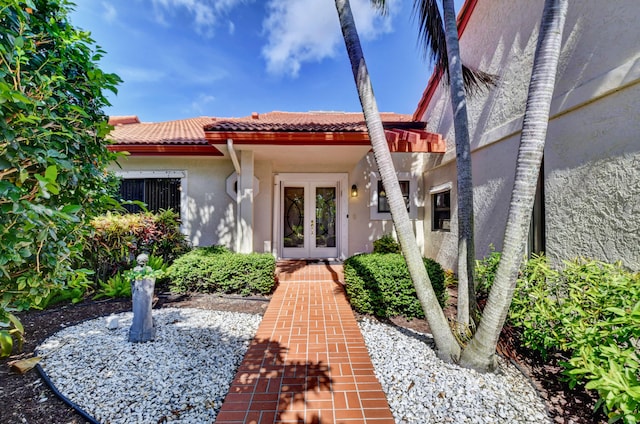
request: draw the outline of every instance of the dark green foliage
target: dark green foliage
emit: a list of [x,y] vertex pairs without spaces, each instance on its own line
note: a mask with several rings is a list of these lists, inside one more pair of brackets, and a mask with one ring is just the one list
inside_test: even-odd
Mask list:
[[94,270],[97,281],[105,281],[118,272],[132,267],[131,263],[140,253],[145,252],[161,258],[169,264],[180,255],[186,253],[190,248],[185,236],[180,233],[178,215],[169,209],[155,214],[149,212],[137,214],[113,214],[109,213],[95,218],[91,222],[95,230],[94,235],[87,241],[84,254],[89,266]]
[[94,298],[96,300],[103,298],[115,298],[124,297],[131,298],[131,281],[123,273],[119,271],[105,282],[99,282],[99,287]]
[[179,258],[167,269],[167,276],[171,282],[171,290],[178,292],[223,293],[237,293],[242,295],[257,294],[268,294],[273,290],[275,283],[274,275],[275,271],[275,260],[271,254],[243,254],[233,253],[220,246],[212,247],[195,249]]
[[0,184],[0,324],[10,325],[8,310],[39,307],[52,291],[63,288],[79,274],[75,269],[81,262],[83,242],[89,231],[88,220],[113,205],[106,167],[116,156],[108,151],[105,137],[110,129],[102,109],[109,104],[105,94],[106,90],[114,92],[120,80],[116,75],[104,73],[97,65],[103,51],[94,48],[94,43],[88,33],[77,30],[68,21],[70,3],[64,0],[4,0],[0,9]]
[[95,299],[106,298],[131,297],[132,293],[131,291],[132,285],[137,279],[148,278],[150,277],[156,279],[156,286],[159,279],[162,279],[166,275],[167,265],[161,257],[150,256],[146,267],[140,270],[134,269],[138,265],[134,260],[134,268],[123,272],[122,270],[119,271],[105,282],[100,281]]
[[[344,264],[346,291],[351,304],[357,312],[384,317],[397,316],[401,315],[410,318],[423,318],[424,314],[415,291],[403,256],[399,254],[381,254],[376,253],[356,255],[347,259]],[[445,274],[440,264],[430,258],[424,258],[424,264],[441,307],[446,303]]]
[[476,287],[476,296],[485,298],[487,297],[492,286],[496,275],[501,256],[501,252],[496,252],[494,246],[490,244],[490,254],[481,260],[476,260],[475,267],[476,277],[475,281]]
[[627,271],[619,263],[609,264],[597,261],[577,260],[565,263],[563,269],[555,270],[549,266],[545,257],[537,257],[527,263],[518,282],[510,313],[511,323],[521,331],[523,344],[545,356],[556,351],[562,352],[564,356],[570,358],[563,366],[570,385],[584,384],[587,389],[596,390],[600,398],[599,404],[612,421],[620,419],[627,423],[640,422],[640,359],[638,355],[638,341],[640,337],[640,274]]
[[401,253],[400,244],[389,234],[387,234],[378,239],[373,242],[373,253],[379,253],[383,254],[388,253]]
[[83,301],[91,286],[91,282],[87,277],[91,272],[85,269],[86,273],[80,273],[73,279],[67,282],[67,284],[63,287],[59,287],[52,289],[47,297],[43,299],[40,307],[47,308],[56,304],[69,301],[74,304]]

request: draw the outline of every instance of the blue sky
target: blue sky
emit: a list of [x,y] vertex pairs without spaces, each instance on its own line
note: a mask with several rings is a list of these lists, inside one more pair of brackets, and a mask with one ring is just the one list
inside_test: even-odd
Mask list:
[[[330,110],[335,111],[361,111],[333,0],[75,0],[76,6],[71,18],[73,25],[91,32],[94,39],[107,53],[100,63],[104,71],[117,73],[123,80],[118,95],[111,97],[112,106],[105,111],[111,115],[138,115],[143,122],[155,122],[201,116],[235,117],[249,115],[253,112]],[[413,0],[389,0],[389,14],[383,18],[371,8],[369,0],[350,0],[380,109],[386,112],[413,113],[431,74],[431,67],[417,46],[417,28],[412,16]],[[463,0],[455,0],[458,7]]]

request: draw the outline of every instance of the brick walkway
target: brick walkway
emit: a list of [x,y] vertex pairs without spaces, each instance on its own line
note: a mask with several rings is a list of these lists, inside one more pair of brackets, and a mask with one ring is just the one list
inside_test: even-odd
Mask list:
[[308,265],[304,262],[292,262],[279,263],[279,283],[255,337],[241,364],[216,421],[217,424],[258,423],[311,423],[315,424],[336,423],[354,424],[359,423],[395,424],[380,384],[376,377],[361,334],[342,289],[342,265],[316,264]]

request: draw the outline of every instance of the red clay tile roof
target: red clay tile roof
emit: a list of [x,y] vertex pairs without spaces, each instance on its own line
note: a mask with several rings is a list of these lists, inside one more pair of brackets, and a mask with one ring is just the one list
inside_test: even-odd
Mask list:
[[135,115],[131,115],[127,116],[115,116],[109,117],[108,124],[113,126],[120,125],[132,124],[136,123],[140,123],[140,122],[139,118]]
[[216,119],[209,117],[200,117],[188,119],[156,123],[135,123],[124,125],[117,125],[111,133],[109,137],[115,141],[118,145],[163,144],[202,145],[207,145],[203,128],[204,126],[212,123]]
[[[338,112],[322,112],[273,112],[262,114],[254,113],[250,116],[238,118],[219,118],[214,122],[205,126],[204,130],[208,132],[331,132],[363,132],[367,131],[362,113]],[[390,113],[381,113],[381,117],[386,128],[395,127],[423,129],[425,123],[412,121],[412,115]]]

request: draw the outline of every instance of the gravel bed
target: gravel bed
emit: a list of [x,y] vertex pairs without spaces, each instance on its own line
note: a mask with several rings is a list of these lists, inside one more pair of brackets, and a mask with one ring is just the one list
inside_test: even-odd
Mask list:
[[57,388],[67,397],[103,424],[128,423],[158,423],[167,422],[198,423],[213,422],[239,365],[261,321],[261,316],[241,313],[181,308],[168,308],[153,311],[156,334],[155,341],[146,343],[128,343],[128,332],[133,316],[131,312],[115,315],[120,323],[117,329],[109,330],[106,324],[107,318],[91,320],[62,330],[46,340],[39,346],[36,353],[43,358],[41,365]]
[[405,328],[398,328],[364,318],[359,324],[378,378],[385,392],[397,424],[420,423],[550,423],[544,403],[527,379],[515,366],[501,359],[499,374],[483,374],[440,361],[432,348],[433,341],[430,335],[421,334]]
[[[45,359],[40,363],[53,382],[63,394],[103,424],[166,422],[195,423],[214,422],[238,366],[261,321],[261,315],[183,308],[153,310],[156,333],[155,342],[130,344],[127,340],[132,318],[131,312],[116,315],[120,324],[114,331],[107,328],[108,317],[92,320],[59,331],[38,347],[37,354]],[[376,371],[397,423],[550,423],[544,403],[525,377],[511,364],[502,360],[499,374],[483,374],[439,361],[433,350],[431,336],[365,319],[359,324]]]

